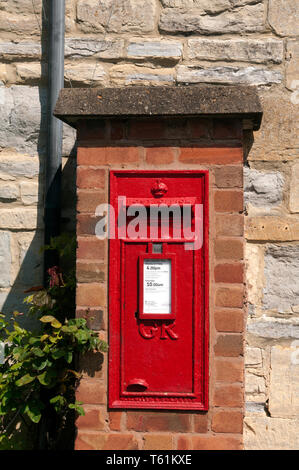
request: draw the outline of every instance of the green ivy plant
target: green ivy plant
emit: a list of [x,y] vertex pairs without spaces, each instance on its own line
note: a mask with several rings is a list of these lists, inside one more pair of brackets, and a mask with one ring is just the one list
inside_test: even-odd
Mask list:
[[[38,318],[39,328],[35,331],[31,331],[20,324],[21,313],[15,311],[8,321],[4,315],[0,314],[0,339],[5,345],[4,363],[0,365],[0,443],[8,439],[11,428],[18,418],[29,421],[37,425],[43,423],[38,432],[51,434],[51,427],[57,434],[70,410],[80,415],[85,414],[81,403],[75,400],[75,390],[81,376],[74,366],[76,357],[91,351],[97,351],[106,352],[107,344],[99,338],[97,333],[88,328],[86,318],[70,318],[75,312],[71,310],[74,303],[75,280],[72,273],[63,278],[61,270],[56,266],[49,270],[50,280],[48,288],[39,287],[31,289],[25,301],[29,306],[30,314]],[[62,238],[54,240],[47,249],[58,249],[60,244],[64,246],[67,239]],[[68,241],[68,249],[72,246]]]

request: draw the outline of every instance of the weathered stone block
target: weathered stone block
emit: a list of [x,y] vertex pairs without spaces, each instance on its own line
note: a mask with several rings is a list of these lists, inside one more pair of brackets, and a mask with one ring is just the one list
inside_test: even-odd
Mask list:
[[198,9],[201,13],[218,13],[222,11],[226,10],[232,6],[230,0],[161,0],[163,7],[178,8],[186,9],[189,8],[194,8]]
[[283,41],[274,39],[218,39],[209,39],[197,38],[188,40],[188,58],[193,59],[223,61],[223,60],[232,61],[238,61],[258,63],[281,63],[283,59]]
[[15,67],[16,67],[17,82],[23,83],[24,82],[37,82],[41,79],[42,73],[42,68],[41,63],[35,63],[29,62],[27,63],[17,63]]
[[[299,40],[287,40],[287,47],[286,60],[287,58],[286,67],[286,86],[291,90],[299,90]],[[297,94],[298,96],[298,91]],[[298,99],[299,102],[299,98]]]
[[0,42],[0,58],[3,59],[9,60],[30,59],[36,59],[40,58],[41,54],[41,45],[35,42],[29,42],[22,41],[24,42]]
[[33,230],[37,228],[38,224],[37,209],[32,209],[16,208],[10,209],[6,208],[0,210],[0,228],[6,229],[29,230]]
[[263,315],[261,318],[249,319],[248,318],[247,331],[255,336],[263,338],[274,339],[278,339],[282,338],[289,339],[293,338],[295,339],[299,338],[299,322],[298,317],[290,320],[279,319],[281,318],[269,317]]
[[249,307],[260,306],[261,304],[263,292],[262,291],[264,280],[264,254],[263,247],[256,244],[246,243],[245,248],[246,272],[247,298],[249,303]]
[[38,233],[21,233],[18,237],[17,241],[18,245],[19,253],[19,269],[17,278],[18,282],[27,285],[34,285],[42,283],[43,269],[43,257],[41,253],[41,248],[44,244],[43,237]]
[[291,179],[290,184],[290,194],[289,205],[290,211],[294,213],[298,213],[299,211],[299,163],[295,163],[292,167]]
[[[262,395],[266,393],[265,381],[264,377],[247,372],[245,376],[245,391],[247,395],[255,396],[254,401],[257,401],[257,399],[256,395]],[[260,397],[259,396],[258,400],[261,401]],[[246,398],[247,400],[251,400],[247,397]]]
[[124,55],[124,40],[118,39],[104,39],[82,38],[66,38],[65,43],[65,57],[72,59],[80,59],[83,57],[91,57],[107,59],[121,59]]
[[143,40],[136,39],[129,42],[127,50],[127,54],[128,58],[139,58],[162,59],[170,59],[175,61],[179,60],[182,55],[182,43],[178,41],[160,40],[158,37],[157,39]]
[[280,172],[263,172],[248,168],[244,168],[244,199],[245,203],[250,203],[256,206],[266,206],[267,208],[278,205],[282,201],[284,180]]
[[117,33],[129,32],[144,33],[152,32],[155,26],[156,4],[155,0],[120,0],[116,3],[111,0],[104,0],[100,2],[97,0],[79,0],[77,7],[77,19],[81,30],[88,32],[103,32],[105,31]]
[[[162,5],[165,7],[180,8],[184,9],[191,8],[195,8],[205,13],[219,13],[226,10],[231,9],[229,8],[234,7],[245,6],[243,5],[258,3],[259,0],[161,0]],[[260,4],[263,1],[260,0]]]
[[37,157],[26,157],[22,155],[18,154],[14,154],[2,152],[0,154],[0,167],[1,179],[14,179],[18,177],[22,177],[31,178],[38,176],[40,166],[39,161]]
[[38,152],[45,153],[45,124],[46,102],[46,90],[42,88],[19,85],[8,88],[0,85],[0,102],[1,106],[0,125],[0,147],[5,148],[10,147],[20,152],[24,152],[33,155]]
[[0,232],[0,266],[2,266],[0,273],[0,287],[2,288],[10,286],[11,266],[11,234],[8,232]]
[[298,392],[299,388],[299,357],[298,350],[296,351],[296,345],[287,349],[278,345],[271,348],[270,386],[269,391],[269,411],[272,417],[279,417],[283,418],[299,416],[299,396]]
[[292,103],[290,95],[282,92],[270,92],[261,95],[261,99],[263,111],[262,125],[259,131],[255,132],[253,145],[248,156],[248,160],[271,161],[281,161],[292,160],[299,157],[299,106]]
[[7,39],[7,34],[20,37],[32,35],[40,35],[41,31],[40,27],[41,25],[41,15],[29,14],[21,14],[9,13],[0,9],[0,31],[4,31]]
[[81,63],[79,64],[67,64],[65,67],[65,79],[72,83],[80,84],[85,85],[89,85],[93,84],[94,85],[103,84],[107,76],[106,72],[103,66],[97,63]]
[[42,0],[34,0],[34,2],[31,1],[33,0],[1,0],[0,9],[7,13],[20,14],[24,15],[25,14],[31,14],[35,12],[40,15],[42,8]]
[[174,83],[174,69],[161,69],[145,67],[141,67],[128,65],[115,65],[110,70],[110,76],[112,84],[121,85],[130,85],[134,84],[153,85],[157,85],[170,84]]
[[17,185],[13,183],[6,183],[0,185],[0,200],[2,200],[2,202],[6,202],[13,201],[17,199],[19,195],[19,189]]
[[226,11],[216,16],[203,15],[201,10],[192,9],[188,11],[184,10],[168,8],[163,10],[160,19],[159,26],[162,31],[169,33],[193,33],[210,35],[215,34],[253,32],[260,32],[265,30],[265,6],[261,3],[250,5],[230,11]]
[[24,205],[28,205],[37,204],[38,202],[38,190],[39,186],[38,183],[32,182],[21,182],[20,184],[21,196],[21,200]]
[[295,241],[299,240],[299,220],[291,217],[261,216],[255,217],[247,217],[245,220],[245,236],[248,240],[263,241]]
[[262,365],[262,355],[261,350],[260,348],[248,347],[245,350],[245,365],[248,367],[257,367]]
[[281,313],[286,312],[290,312],[292,306],[299,305],[299,285],[298,281],[299,273],[299,245],[286,245],[282,246],[276,245],[269,245],[265,255],[265,273],[266,283],[264,291],[264,299],[263,303],[265,309],[274,309]]
[[277,34],[283,36],[294,36],[299,34],[299,0],[270,0],[269,5],[269,13],[268,17],[269,23]]
[[254,415],[256,416],[245,417],[244,422],[244,446],[246,450],[297,450],[299,446],[299,437],[298,433],[299,419],[288,419],[272,418],[264,416]]
[[205,67],[190,65],[191,66],[183,65],[177,66],[177,83],[210,83],[233,84],[267,85],[273,83],[280,83],[282,80],[282,74],[278,71],[267,69],[263,69],[252,67],[237,67],[223,66],[204,68]]

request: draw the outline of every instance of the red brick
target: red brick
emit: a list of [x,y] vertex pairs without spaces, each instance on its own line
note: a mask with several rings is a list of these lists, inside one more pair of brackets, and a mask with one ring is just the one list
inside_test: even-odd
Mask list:
[[82,309],[78,308],[80,309],[76,309],[76,318],[84,318],[87,322],[87,326],[91,329],[98,331],[101,330],[105,330],[104,314],[102,309],[89,308],[87,309]]
[[87,431],[79,431],[78,434],[77,440],[79,439],[81,449],[83,445],[84,446],[89,449],[96,450],[138,450],[138,445],[137,440],[133,434],[125,433],[112,433],[114,434],[103,433],[96,431]]
[[191,136],[191,138],[208,138],[210,134],[210,127],[211,125],[210,120],[206,119],[196,118],[192,118],[194,119],[189,119],[189,125]]
[[238,120],[226,119],[214,119],[213,122],[213,135],[214,139],[239,139],[239,141],[242,137],[242,131],[241,122]]
[[77,187],[80,189],[105,189],[105,169],[85,168],[79,167],[77,170]]
[[213,148],[188,147],[184,148],[181,148],[179,160],[184,163],[213,164],[229,164],[238,163],[242,162],[243,158],[243,151],[241,147],[232,148],[228,147],[218,148],[213,147]]
[[219,433],[242,433],[243,425],[243,413],[239,411],[218,411],[214,413],[212,420],[212,431]]
[[109,424],[110,430],[115,431],[120,431],[121,429],[121,424],[124,413],[120,411],[110,411],[109,414]]
[[244,265],[241,263],[225,263],[221,264],[218,264],[215,268],[214,272],[215,282],[232,283],[243,283],[244,275]]
[[127,419],[127,427],[129,430],[142,431],[142,432],[147,431],[152,432],[157,431],[182,432],[189,431],[191,426],[190,421],[190,415],[188,414],[176,412],[146,412],[128,412]]
[[227,166],[222,166],[214,170],[215,178],[215,183],[218,188],[232,188],[236,187],[241,188],[243,187],[243,167],[240,165],[229,166],[225,165]]
[[242,441],[241,437],[236,437],[214,436],[192,436],[191,438],[192,446],[192,450],[242,450],[243,446],[242,445]]
[[225,359],[217,357],[215,360],[215,377],[217,382],[226,382],[230,383],[239,382],[243,382],[244,372],[244,363],[242,358],[225,358]]
[[78,151],[78,155],[77,159],[79,165],[84,165],[97,166],[110,164],[133,163],[138,163],[139,159],[139,148],[135,146],[131,146],[113,147],[104,146],[102,147],[80,147],[80,151]]
[[166,434],[146,434],[143,436],[144,442],[143,450],[172,450],[173,448],[173,439],[172,435]]
[[215,343],[214,350],[216,356],[236,357],[243,354],[243,339],[242,335],[238,334],[225,334],[221,335],[218,335],[216,345]]
[[100,262],[95,261],[95,262],[89,260],[84,262],[82,261],[77,261],[76,278],[79,283],[89,282],[104,281],[106,277],[107,265]]
[[194,432],[199,433],[206,433],[208,429],[208,415],[205,411],[204,413],[197,413],[193,415],[194,425]]
[[77,437],[75,441],[75,445],[74,449],[77,450],[94,450],[92,446],[83,440],[79,437]]
[[78,284],[76,294],[76,302],[78,306],[83,307],[83,306],[90,307],[96,307],[100,306],[102,307],[106,305],[106,290],[104,286],[98,283],[87,283],[85,284]]
[[244,402],[243,391],[241,385],[236,384],[234,385],[224,385],[216,387],[213,398],[214,406],[225,407],[242,407]]
[[106,138],[106,134],[107,124],[105,120],[89,120],[87,121],[81,121],[78,127],[78,139],[79,141],[86,140],[101,140]]
[[237,238],[218,238],[215,242],[215,254],[217,259],[242,260],[244,255],[243,252],[244,248],[243,247],[243,239]]
[[80,415],[76,421],[76,425],[78,429],[102,430],[106,429],[105,428],[105,419],[103,415],[103,409],[93,406],[84,406],[85,415],[81,416]]
[[[107,363],[107,353],[103,354],[102,352],[97,352],[91,351],[79,356],[78,363],[78,369],[82,375],[84,379],[88,380],[89,379],[101,379],[106,378]],[[83,308],[78,310],[84,310]]]
[[175,149],[171,147],[154,147],[150,148],[146,148],[146,159],[147,163],[157,165],[161,165],[171,163],[173,162],[175,154]]
[[244,218],[243,214],[216,214],[216,236],[243,236],[244,232]]
[[214,207],[216,212],[243,212],[243,192],[238,190],[216,190],[214,198]]
[[215,326],[217,331],[224,332],[228,332],[239,333],[243,332],[244,326],[244,314],[243,310],[239,309],[220,309],[215,311],[214,320],[215,318]]
[[191,435],[180,435],[178,436],[177,445],[177,450],[192,450],[192,444]]
[[165,133],[165,124],[162,120],[158,119],[154,120],[150,119],[140,120],[130,120],[129,125],[128,139],[134,139],[138,140],[143,139],[159,139],[164,137]]
[[97,405],[106,403],[106,390],[104,387],[102,382],[94,378],[90,379],[86,379],[82,378],[76,392],[76,400],[81,401],[85,404],[97,404]]
[[80,235],[95,235],[96,231],[96,224],[104,217],[98,216],[93,215],[95,214],[77,214],[77,234]]
[[218,287],[216,290],[216,299],[215,303],[217,307],[222,307],[241,308],[243,307],[244,299],[244,291],[243,286],[234,286],[230,287]]
[[81,259],[90,260],[101,260],[105,258],[106,245],[105,241],[97,239],[96,237],[88,237],[90,238],[82,237],[78,237],[77,242],[78,246],[77,251],[77,260]]
[[105,203],[107,198],[103,192],[104,191],[78,190],[77,195],[77,210],[80,214],[80,212],[90,213],[94,214],[96,209],[98,205]]

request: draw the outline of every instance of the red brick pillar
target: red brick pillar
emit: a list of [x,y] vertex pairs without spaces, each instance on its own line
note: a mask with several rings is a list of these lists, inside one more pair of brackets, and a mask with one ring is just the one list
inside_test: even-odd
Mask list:
[[85,415],[77,420],[78,435],[76,441],[76,449],[120,450],[125,449],[173,450],[220,449],[241,449],[244,407],[244,362],[243,349],[246,312],[243,254],[244,241],[243,224],[243,161],[246,157],[243,142],[243,127],[249,133],[260,128],[262,111],[256,90],[252,87],[204,85],[180,87],[137,87],[94,89],[62,89],[54,114],[78,130],[77,202],[77,316],[84,316],[88,310],[89,325],[105,340],[118,333],[109,328],[108,296],[108,240],[101,241],[95,237],[95,225],[99,219],[95,214],[96,206],[108,200],[109,170],[207,170],[209,174],[209,371],[209,407],[207,411],[109,409],[107,397],[108,381],[108,354],[91,354],[81,359],[82,380],[76,397],[84,402]]
[[209,410],[205,412],[133,410],[109,411],[107,404],[107,354],[97,360],[91,357],[82,359],[83,378],[76,397],[84,402],[85,415],[77,420],[78,435],[75,449],[242,449],[243,408],[243,338],[245,314],[244,302],[243,255],[243,155],[241,122],[235,119],[178,118],[174,119],[156,118],[152,119],[130,119],[82,121],[78,127],[77,214],[77,315],[82,316],[89,309],[90,323],[106,340],[109,322],[107,308],[108,243],[97,239],[95,235],[95,224],[99,220],[95,215],[95,206],[108,201],[108,169],[204,169],[209,171],[210,179],[210,260],[210,385]]

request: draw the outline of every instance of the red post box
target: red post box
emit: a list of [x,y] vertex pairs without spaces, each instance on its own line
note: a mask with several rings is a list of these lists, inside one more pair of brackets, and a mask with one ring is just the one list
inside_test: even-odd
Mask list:
[[[110,240],[109,255],[109,313],[110,317],[109,386],[109,407],[117,408],[193,409],[208,410],[208,194],[208,171],[110,171],[110,203],[116,217],[110,217],[115,238]],[[142,225],[142,230],[132,231],[131,223],[136,228],[137,223],[132,218],[134,210],[138,216],[138,223]]]

